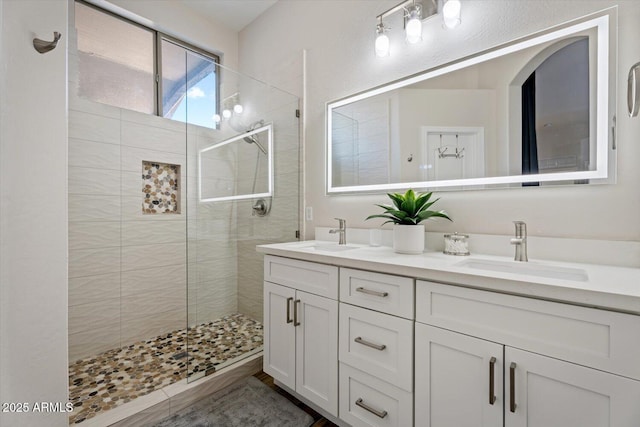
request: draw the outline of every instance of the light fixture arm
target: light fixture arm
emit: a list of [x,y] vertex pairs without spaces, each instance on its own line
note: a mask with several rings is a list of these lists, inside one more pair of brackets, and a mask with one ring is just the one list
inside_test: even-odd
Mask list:
[[[407,6],[415,4],[417,0],[406,0],[393,7],[382,13],[377,16],[378,23],[381,24],[383,19],[401,10],[406,10]],[[423,5],[423,19],[431,16],[437,14],[437,5],[436,0],[424,0],[425,5]]]
[[403,11],[404,25],[406,36],[406,42],[410,44],[414,44],[422,40],[422,22],[426,19],[438,14],[439,10],[438,5],[442,3],[444,23],[448,28],[453,28],[460,24],[460,0],[405,0],[400,3],[378,15],[375,33],[375,54],[379,57],[384,57],[389,56],[390,48],[389,36],[385,33],[390,29],[384,23],[383,19],[399,11]]

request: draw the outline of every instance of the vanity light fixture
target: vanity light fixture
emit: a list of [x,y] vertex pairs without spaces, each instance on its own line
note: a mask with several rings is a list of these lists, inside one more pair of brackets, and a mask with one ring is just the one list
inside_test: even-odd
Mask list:
[[376,31],[375,50],[376,56],[381,57],[389,56],[390,48],[390,41],[388,36],[386,33],[388,29],[380,19],[379,23],[376,27]]
[[[399,11],[404,11],[404,22],[406,41],[411,44],[419,43],[422,39],[422,21],[438,13],[438,0],[424,0],[424,5],[414,0],[406,0],[377,16],[375,48],[376,56],[380,57],[389,56],[390,52],[390,41],[387,33],[389,29],[384,23],[383,19]],[[443,20],[445,25],[449,28],[454,28],[460,24],[460,20],[461,4],[460,0],[440,0],[442,4]]]
[[405,25],[406,39],[408,43],[414,44],[422,40],[422,5],[415,3],[407,8],[406,24]]

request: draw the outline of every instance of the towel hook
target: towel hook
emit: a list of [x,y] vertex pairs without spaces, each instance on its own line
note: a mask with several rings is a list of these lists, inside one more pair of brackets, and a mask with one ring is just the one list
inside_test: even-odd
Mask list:
[[56,48],[58,42],[62,35],[56,31],[52,34],[54,34],[54,40],[50,42],[42,40],[38,38],[34,38],[33,41],[34,48],[40,53],[43,54],[52,50]]

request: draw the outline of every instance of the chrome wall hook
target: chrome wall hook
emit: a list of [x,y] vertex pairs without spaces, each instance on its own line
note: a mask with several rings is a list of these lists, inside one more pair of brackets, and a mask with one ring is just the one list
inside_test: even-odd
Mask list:
[[62,34],[58,32],[54,32],[54,37],[53,41],[45,41],[38,38],[33,38],[33,46],[39,53],[43,54],[52,50],[56,48],[58,42],[61,38]]

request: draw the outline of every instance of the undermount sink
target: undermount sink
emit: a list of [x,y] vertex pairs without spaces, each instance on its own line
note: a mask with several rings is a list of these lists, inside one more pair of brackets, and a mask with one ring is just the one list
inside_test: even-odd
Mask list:
[[533,276],[565,280],[582,281],[587,281],[588,277],[587,272],[583,269],[543,264],[534,262],[530,263],[523,262],[473,259],[468,259],[457,263],[456,266],[481,270]]
[[336,252],[340,252],[359,248],[356,246],[342,245],[326,243],[327,244],[314,244],[311,248],[319,251]]

